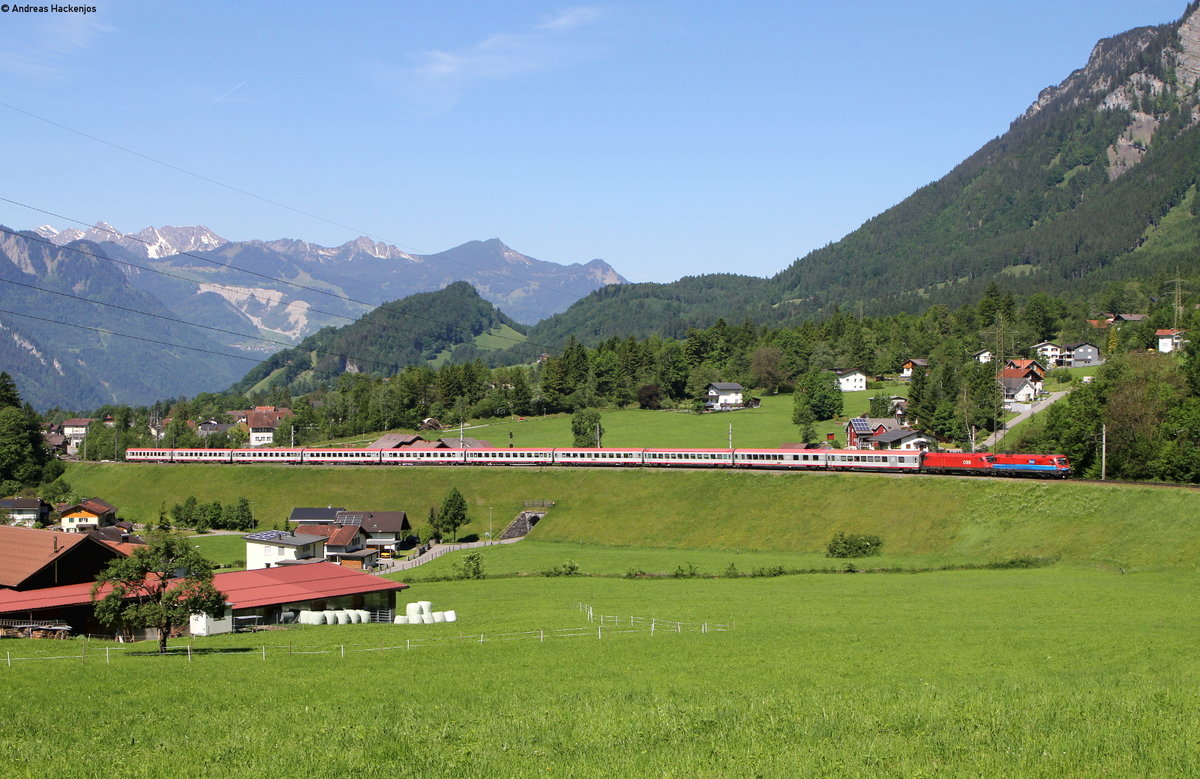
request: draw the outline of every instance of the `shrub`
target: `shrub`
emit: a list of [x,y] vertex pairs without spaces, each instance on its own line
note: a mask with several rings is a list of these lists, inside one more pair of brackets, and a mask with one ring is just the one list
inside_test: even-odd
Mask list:
[[697,567],[693,564],[689,562],[677,567],[675,571],[672,574],[672,578],[696,578],[700,575]]
[[750,575],[755,578],[774,577],[784,575],[785,571],[782,565],[777,565],[753,569]]
[[484,559],[482,554],[477,552],[473,552],[464,556],[454,567],[455,573],[455,577],[459,579],[482,579],[486,578],[484,571]]
[[581,576],[578,564],[571,560],[568,560],[560,565],[542,572],[544,576],[552,577],[567,576]]
[[646,572],[641,569],[632,567],[627,569],[624,575],[624,578],[631,579],[643,577]]
[[827,546],[827,557],[834,558],[855,558],[880,555],[883,543],[882,539],[878,535],[858,534],[847,535],[838,531]]
[[735,564],[731,561],[722,575],[726,578],[739,578],[741,575]]

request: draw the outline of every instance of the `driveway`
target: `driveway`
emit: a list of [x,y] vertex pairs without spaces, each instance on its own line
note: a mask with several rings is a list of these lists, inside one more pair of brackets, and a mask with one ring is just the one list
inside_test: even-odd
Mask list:
[[1027,419],[1035,413],[1043,410],[1067,395],[1069,391],[1051,392],[1046,398],[1031,404],[1026,405],[1024,410],[1020,411],[1014,418],[1006,423],[1004,427],[984,439],[980,444],[979,448],[992,448],[1011,429]]

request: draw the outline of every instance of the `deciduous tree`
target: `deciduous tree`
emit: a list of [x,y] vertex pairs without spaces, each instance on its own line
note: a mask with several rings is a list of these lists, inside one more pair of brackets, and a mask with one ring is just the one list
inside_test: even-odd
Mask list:
[[213,585],[213,564],[205,558],[181,535],[151,533],[148,545],[139,546],[130,557],[114,560],[99,575],[91,591],[97,617],[103,623],[115,629],[152,628],[158,630],[159,652],[166,652],[168,639],[173,629],[187,623],[192,614],[203,613],[215,618],[224,614],[227,597]]

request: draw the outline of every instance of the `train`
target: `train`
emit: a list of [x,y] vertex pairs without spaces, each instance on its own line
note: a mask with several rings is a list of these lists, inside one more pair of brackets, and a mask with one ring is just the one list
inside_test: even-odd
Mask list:
[[258,448],[218,449],[127,448],[125,461],[149,463],[192,463],[348,465],[407,465],[411,466],[464,465],[734,468],[828,471],[862,471],[882,473],[912,473],[1066,478],[1072,473],[1068,458],[1062,455],[935,452],[892,450],[785,449],[750,448],[740,449],[634,448],[408,448],[390,449],[368,448]]

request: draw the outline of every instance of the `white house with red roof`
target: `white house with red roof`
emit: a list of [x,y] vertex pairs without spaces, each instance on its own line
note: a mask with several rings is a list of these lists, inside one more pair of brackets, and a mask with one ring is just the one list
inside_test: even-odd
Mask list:
[[1187,342],[1183,337],[1185,331],[1181,329],[1158,329],[1155,334],[1157,341],[1157,350],[1161,353],[1170,353],[1181,350]]

